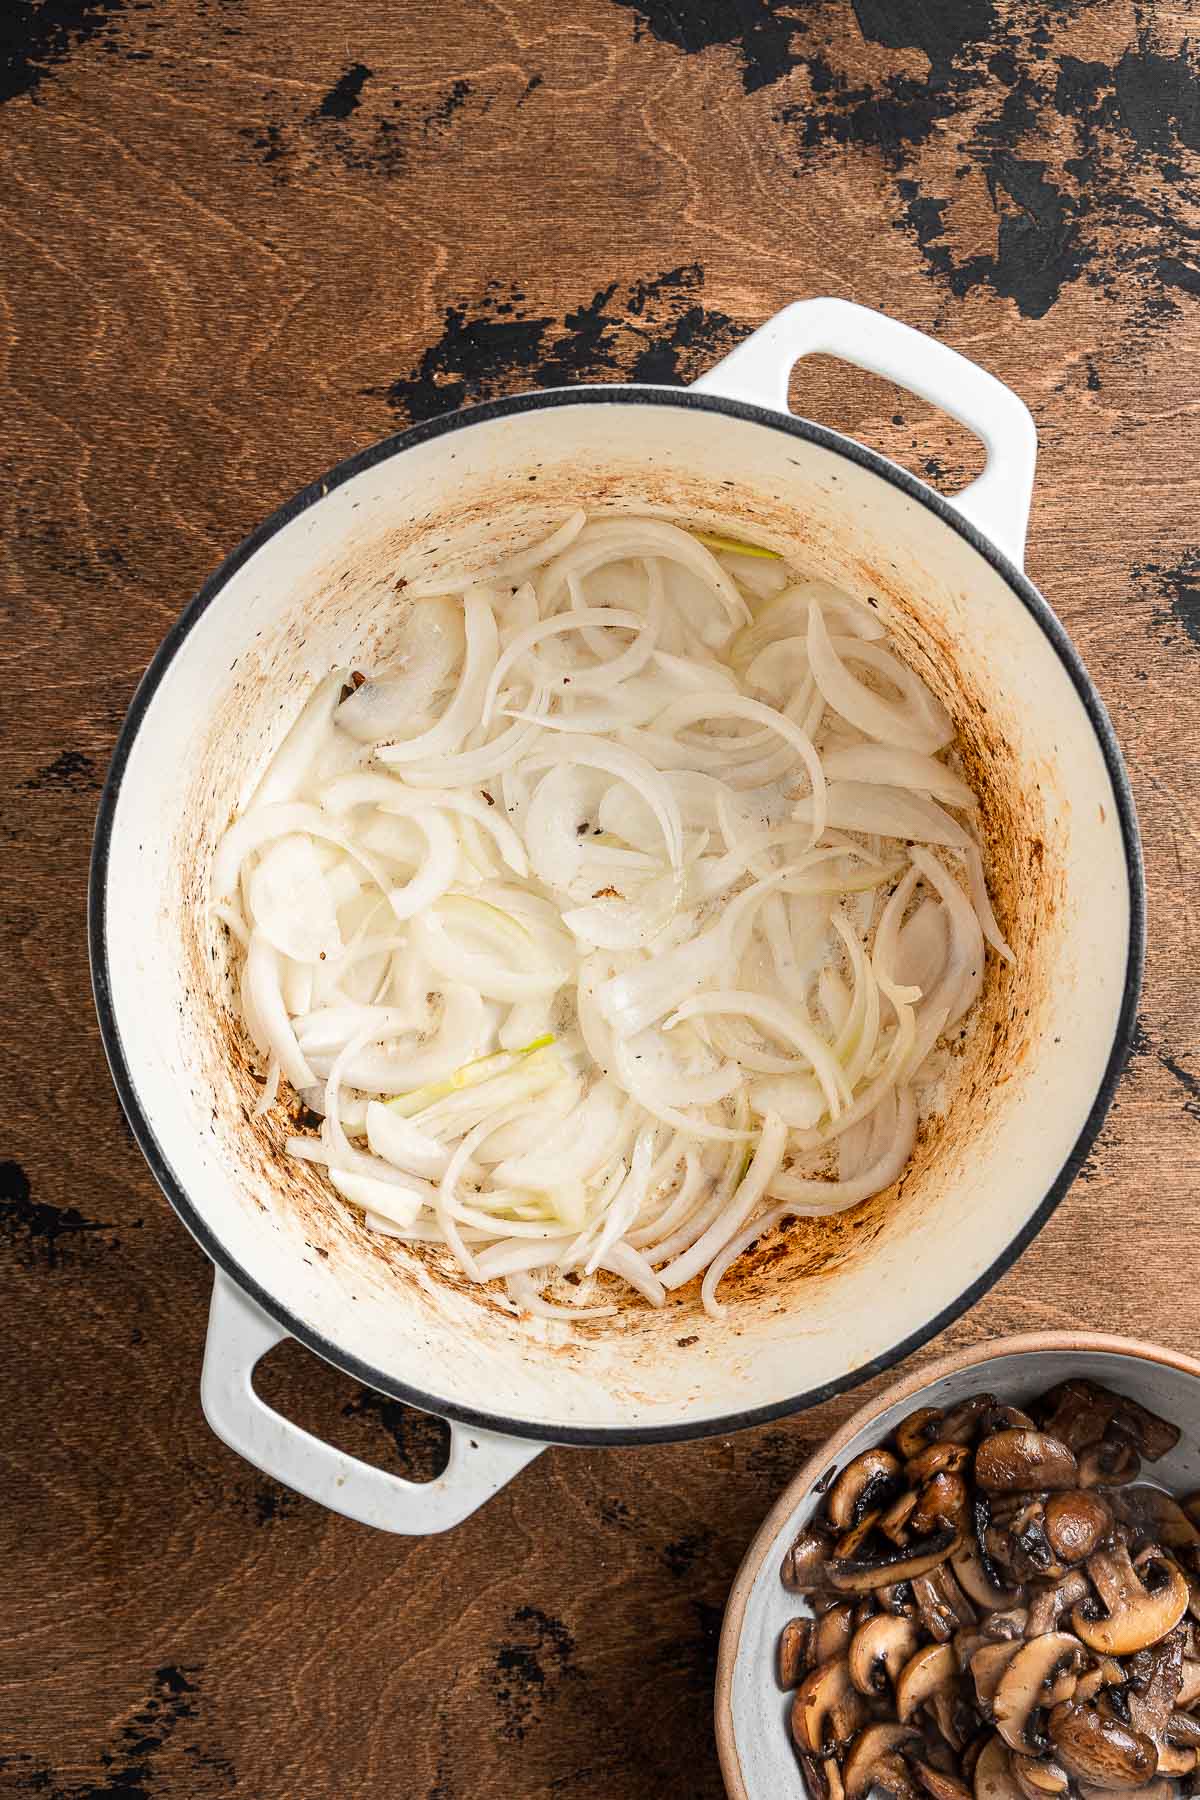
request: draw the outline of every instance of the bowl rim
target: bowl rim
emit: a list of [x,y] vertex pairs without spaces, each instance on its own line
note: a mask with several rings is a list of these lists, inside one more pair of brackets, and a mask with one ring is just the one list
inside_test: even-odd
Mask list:
[[[1037,1236],[1072,1184],[1105,1119],[1134,1039],[1145,954],[1145,882],[1135,803],[1112,722],[1076,648],[1048,603],[1027,576],[945,497],[867,445],[796,415],[692,389],[616,383],[531,391],[454,411],[378,441],[332,467],[270,514],[220,564],[172,624],[138,684],[119,733],[100,799],[88,875],[88,941],[93,991],[103,1045],[117,1093],[136,1141],[166,1198],[209,1259],[289,1335],[356,1380],[426,1412],[481,1429],[543,1443],[606,1446],[688,1441],[750,1427],[794,1414],[863,1383],[927,1344],[986,1293]],[[547,1425],[453,1402],[403,1382],[348,1351],[290,1311],[226,1248],[179,1180],[142,1104],[133,1067],[124,1047],[112,995],[107,938],[108,870],[121,787],[136,739],[160,685],[196,625],[241,567],[283,529],[352,478],[406,451],[460,430],[544,408],[623,404],[708,412],[744,421],[821,447],[873,473],[912,499],[974,548],[1005,582],[1045,636],[1069,678],[1096,738],[1114,794],[1128,887],[1129,919],[1121,1002],[1104,1071],[1073,1147],[1043,1196],[995,1260],[925,1324],[883,1352],[839,1376],[778,1401],[699,1421],[680,1419],[666,1425],[594,1426]]]
[[732,1714],[732,1690],[749,1595],[765,1561],[773,1554],[796,1507],[837,1460],[847,1445],[878,1416],[898,1402],[913,1400],[946,1376],[1029,1353],[1114,1354],[1175,1369],[1200,1380],[1200,1360],[1186,1353],[1142,1339],[1082,1330],[1057,1330],[1014,1334],[946,1354],[893,1382],[860,1407],[806,1459],[767,1514],[751,1540],[728,1594],[720,1636],[714,1698],[714,1721],[719,1763],[729,1800],[757,1800],[745,1783],[737,1753]]

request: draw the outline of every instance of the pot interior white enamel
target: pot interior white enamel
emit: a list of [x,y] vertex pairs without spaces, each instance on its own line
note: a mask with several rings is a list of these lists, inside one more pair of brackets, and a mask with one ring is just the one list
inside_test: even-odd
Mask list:
[[[377,448],[286,508],[218,574],[169,639],[131,714],[102,819],[98,861],[98,995],[119,1085],[160,1181],[208,1252],[297,1337],[375,1385],[463,1419],[553,1439],[690,1435],[786,1410],[893,1359],[963,1307],[1038,1229],[1099,1122],[1118,1065],[1136,977],[1136,844],[1131,810],[1105,718],[1053,617],[1019,575],[930,491],[834,434],[740,404],[661,389],[601,389],[533,396],[460,415]],[[993,889],[1018,965],[991,971],[945,1126],[924,1132],[901,1188],[838,1220],[798,1222],[748,1256],[724,1285],[729,1317],[711,1322],[689,1289],[658,1313],[635,1301],[618,1319],[568,1326],[513,1318],[483,1293],[416,1252],[368,1234],[315,1172],[282,1157],[283,1119],[249,1120],[258,1090],[237,1018],[225,936],[206,911],[210,852],[322,673],[376,656],[404,603],[398,584],[446,561],[468,566],[531,539],[576,505],[645,510],[752,535],[875,603],[906,655],[950,707],[983,804]]]

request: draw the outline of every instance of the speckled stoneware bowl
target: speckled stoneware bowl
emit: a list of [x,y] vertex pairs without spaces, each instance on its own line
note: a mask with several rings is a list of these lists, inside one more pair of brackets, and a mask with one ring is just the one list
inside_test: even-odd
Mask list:
[[714,1717],[721,1765],[729,1800],[803,1800],[806,1789],[791,1742],[788,1720],[790,1697],[777,1686],[775,1650],[785,1621],[808,1610],[802,1597],[784,1588],[779,1571],[786,1550],[817,1509],[829,1483],[821,1478],[840,1471],[855,1455],[881,1441],[910,1412],[925,1404],[946,1408],[983,1389],[1019,1405],[1072,1375],[1094,1379],[1136,1400],[1182,1427],[1179,1447],[1153,1466],[1155,1479],[1170,1489],[1186,1491],[1200,1487],[1200,1361],[1178,1352],[1136,1340],[1089,1333],[1049,1332],[1014,1336],[946,1357],[895,1383],[861,1409],[801,1467],[755,1536],[733,1584],[722,1629]]

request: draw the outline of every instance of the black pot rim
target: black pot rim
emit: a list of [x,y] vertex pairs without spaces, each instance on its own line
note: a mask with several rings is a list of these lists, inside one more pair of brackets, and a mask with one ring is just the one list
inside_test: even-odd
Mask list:
[[[88,929],[93,988],[102,1039],[122,1106],[141,1150],[168,1200],[211,1261],[288,1333],[321,1358],[364,1384],[425,1411],[468,1426],[523,1439],[582,1446],[614,1446],[683,1441],[744,1429],[800,1412],[868,1381],[925,1345],[980,1299],[1007,1271],[1046,1223],[1077,1175],[1104,1121],[1133,1040],[1145,952],[1145,887],[1135,805],[1120,750],[1106,709],[1060,621],[1028,578],[945,498],[872,449],[812,421],[721,396],[682,389],[614,384],[530,392],[462,409],[390,436],[341,462],[278,508],[225,559],[170,628],[136,690],[119,735],[99,804],[89,878]],[[1129,889],[1129,938],[1121,1008],[1101,1083],[1073,1148],[1038,1207],[993,1263],[927,1324],[855,1370],[777,1402],[698,1421],[627,1427],[550,1427],[460,1405],[398,1381],[332,1342],[281,1305],[225,1248],[181,1185],[146,1116],[122,1042],[111,997],[106,928],[107,876],[117,803],[133,744],[162,679],[198,621],[242,565],[291,521],[357,474],[429,441],[486,422],[544,408],[596,405],[648,405],[723,414],[820,446],[871,472],[905,494],[970,544],[1004,580],[1047,638],[1071,680],[1095,734],[1111,781],[1119,818]]]

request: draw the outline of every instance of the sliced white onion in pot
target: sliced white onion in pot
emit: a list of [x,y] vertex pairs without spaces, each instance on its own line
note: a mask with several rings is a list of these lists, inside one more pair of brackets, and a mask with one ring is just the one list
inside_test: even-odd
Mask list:
[[[928,753],[946,746],[953,733],[948,716],[914,675],[880,646],[849,639],[831,640],[819,605],[809,610],[807,641],[810,667],[828,706],[873,739]],[[848,653],[892,681],[902,690],[903,702],[888,701],[855,677],[843,659]]]
[[[826,823],[833,828],[965,849],[970,841],[964,829],[934,801],[916,792],[849,781],[830,781],[825,792]],[[793,808],[793,817],[815,829],[813,801],[807,796]]]
[[952,737],[947,712],[888,644],[874,610],[775,559],[708,545],[665,519],[573,514],[547,536],[473,576],[430,575],[411,585],[392,622],[368,616],[369,676],[348,693],[340,670],[320,682],[214,856],[210,910],[225,922],[243,1019],[267,1072],[253,1111],[273,1115],[284,1080],[323,1118],[319,1135],[288,1138],[288,1152],[322,1170],[369,1230],[440,1250],[471,1280],[505,1282],[496,1299],[516,1329],[567,1342],[576,1320],[603,1320],[636,1298],[655,1307],[696,1276],[705,1310],[720,1318],[719,1283],[732,1261],[788,1214],[839,1210],[890,1186],[911,1154],[919,1101],[940,1106],[948,1058],[938,1039],[968,1014],[983,981],[985,942],[1011,959],[990,907],[972,790],[942,754]]
[[825,775],[830,782],[864,783],[879,788],[897,787],[924,794],[960,809],[974,809],[975,797],[967,783],[934,756],[888,744],[865,742],[859,744],[835,748],[825,752],[822,759]]
[[407,740],[379,745],[375,753],[389,766],[412,763],[458,750],[467,734],[478,723],[488,683],[498,655],[498,634],[494,613],[486,596],[474,591],[463,598],[466,646],[463,668],[454,696],[436,724],[427,730]]

